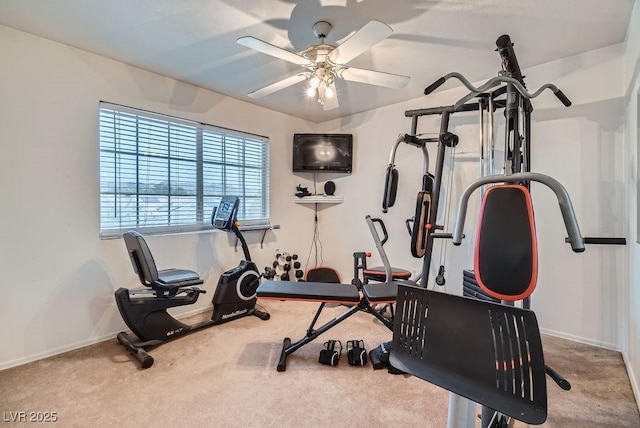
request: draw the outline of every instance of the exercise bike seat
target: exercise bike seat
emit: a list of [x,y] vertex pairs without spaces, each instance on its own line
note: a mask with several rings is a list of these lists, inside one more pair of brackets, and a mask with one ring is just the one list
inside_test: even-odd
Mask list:
[[203,284],[203,281],[196,272],[182,269],[171,269],[159,270],[158,274],[158,278],[157,282],[163,285],[167,285],[181,287]]
[[140,282],[144,285],[152,288],[163,296],[166,292],[170,296],[177,294],[179,290],[188,287],[193,287],[192,290],[198,293],[203,293],[204,291],[192,286],[203,284],[203,281],[195,271],[179,269],[167,269],[159,271],[158,270],[150,250],[143,236],[139,233],[135,231],[127,231],[123,236],[134,270],[138,275]]

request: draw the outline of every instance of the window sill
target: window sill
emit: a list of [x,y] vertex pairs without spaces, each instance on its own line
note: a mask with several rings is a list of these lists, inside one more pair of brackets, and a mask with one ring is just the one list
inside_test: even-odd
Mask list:
[[[203,225],[202,228],[191,230],[164,231],[160,230],[139,230],[145,236],[168,236],[175,235],[198,234],[215,232],[221,230],[213,228],[211,225]],[[265,234],[269,230],[280,229],[280,224],[254,224],[252,225],[239,226],[239,230],[242,232],[246,232],[262,230]],[[118,239],[122,238],[122,235],[129,230],[138,230],[134,228],[129,228],[117,231],[101,232],[100,237],[101,240],[105,240]]]

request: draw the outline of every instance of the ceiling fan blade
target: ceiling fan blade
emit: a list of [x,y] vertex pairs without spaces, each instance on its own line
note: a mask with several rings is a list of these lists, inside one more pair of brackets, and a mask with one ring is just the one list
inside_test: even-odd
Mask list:
[[394,31],[386,24],[375,20],[368,23],[330,53],[328,57],[332,63],[343,65],[366,51],[376,44],[390,36]]
[[369,84],[391,88],[398,89],[405,87],[411,78],[407,76],[394,74],[375,71],[350,67],[342,69],[337,72],[337,76],[345,80]]
[[285,88],[293,85],[306,79],[307,77],[305,73],[299,73],[301,74],[294,75],[279,81],[257,90],[250,93],[247,95],[251,98],[260,98],[278,91]]
[[336,88],[334,82],[331,82],[329,87],[332,92],[332,96],[330,97],[327,96],[327,91],[323,89],[320,93],[320,96],[323,102],[322,104],[325,111],[335,109],[339,107]]
[[250,36],[240,37],[237,41],[238,44],[260,52],[296,64],[303,66],[309,66],[313,64],[307,59],[299,55],[266,42]]

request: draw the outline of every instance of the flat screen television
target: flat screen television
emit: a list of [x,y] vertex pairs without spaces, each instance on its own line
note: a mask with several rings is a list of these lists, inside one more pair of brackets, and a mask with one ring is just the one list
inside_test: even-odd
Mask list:
[[333,172],[352,173],[353,138],[352,134],[294,134],[293,143],[293,172]]

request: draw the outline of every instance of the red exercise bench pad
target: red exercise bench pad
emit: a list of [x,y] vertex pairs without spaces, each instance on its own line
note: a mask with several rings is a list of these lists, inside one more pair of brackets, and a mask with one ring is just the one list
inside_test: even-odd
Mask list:
[[529,190],[521,185],[499,185],[488,188],[484,195],[479,219],[475,250],[475,261],[474,268],[478,285],[490,296],[504,300],[520,300],[529,296],[535,288],[537,277],[537,245],[533,209]]

